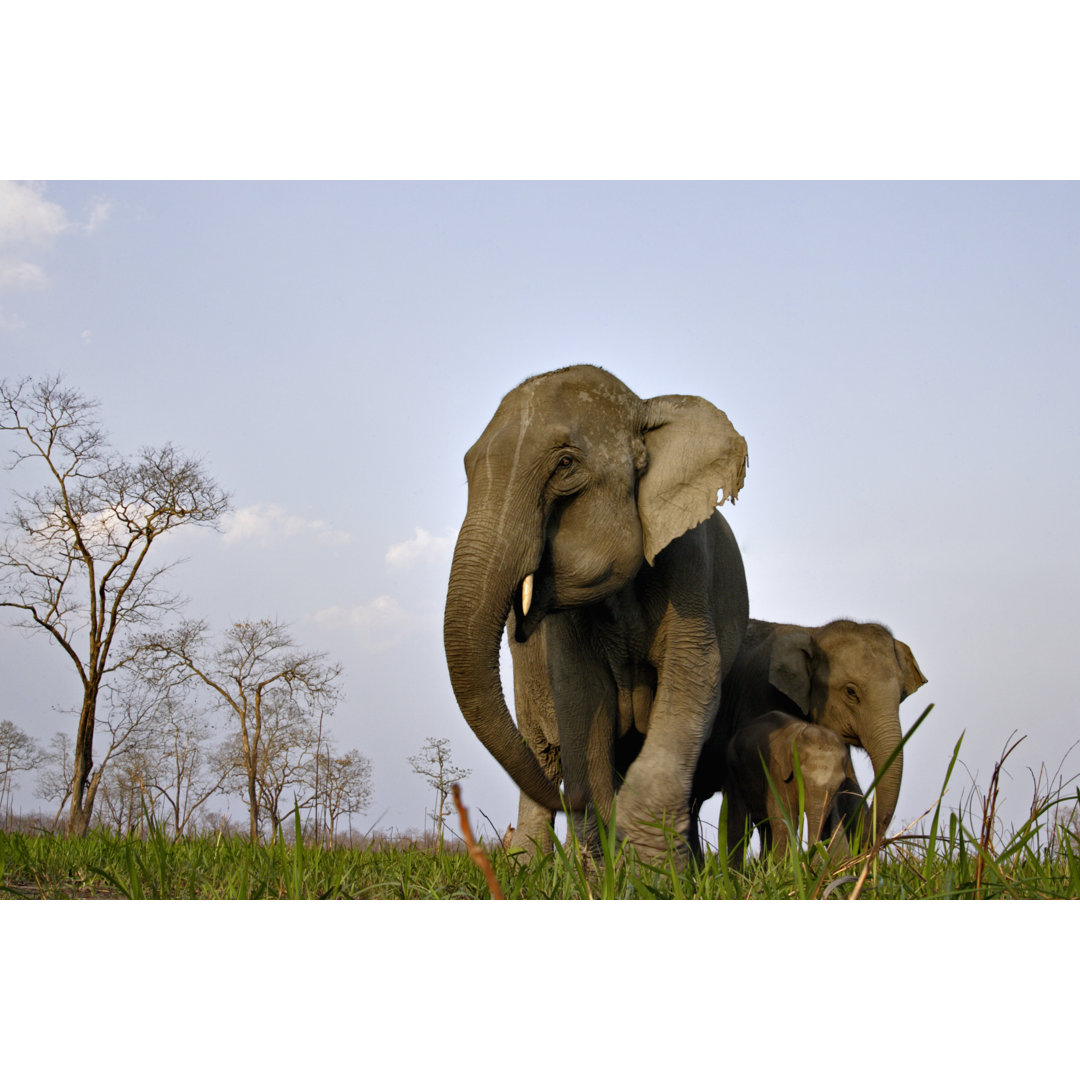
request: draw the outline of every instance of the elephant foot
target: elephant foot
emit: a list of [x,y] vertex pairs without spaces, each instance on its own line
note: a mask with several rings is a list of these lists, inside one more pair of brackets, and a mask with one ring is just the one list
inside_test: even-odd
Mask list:
[[509,829],[503,844],[506,851],[520,860],[530,862],[536,857],[549,854],[553,847],[553,836],[554,814],[535,803],[522,793],[520,797],[517,827]]
[[526,829],[520,826],[510,831],[503,841],[503,847],[507,854],[519,862],[527,863],[550,854],[553,849],[553,835],[550,827],[545,825],[542,831]]
[[653,866],[664,869],[671,867],[680,872],[687,867],[695,855],[687,837],[662,824],[653,827],[643,826],[626,836],[639,858]]
[[584,811],[573,811],[568,816],[565,847],[569,851],[577,850],[585,863],[603,863],[603,847],[594,809]]
[[620,791],[616,812],[616,836],[620,841],[626,838],[642,860],[656,866],[673,865],[679,871],[686,866],[694,853],[690,837],[690,816],[687,808],[654,810],[635,806],[633,797]]

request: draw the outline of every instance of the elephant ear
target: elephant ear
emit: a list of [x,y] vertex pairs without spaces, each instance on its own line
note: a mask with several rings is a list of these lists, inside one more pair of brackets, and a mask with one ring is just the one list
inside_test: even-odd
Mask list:
[[770,656],[769,683],[796,704],[805,717],[810,714],[810,701],[814,662],[815,646],[811,634],[802,628],[778,632],[773,643]]
[[794,779],[795,738],[785,738],[777,741],[772,745],[769,763],[769,775],[773,781],[786,785],[791,783]]
[[642,527],[645,558],[651,566],[658,554],[671,542],[709,518],[716,507],[728,499],[734,501],[743,484],[747,459],[747,445],[723,412],[701,397],[670,395],[649,399],[646,403],[646,422],[642,433],[649,460],[638,486],[638,509]]
[[916,661],[910,648],[903,642],[896,640],[894,645],[896,655],[903,677],[902,695],[901,700],[913,693],[927,682]]

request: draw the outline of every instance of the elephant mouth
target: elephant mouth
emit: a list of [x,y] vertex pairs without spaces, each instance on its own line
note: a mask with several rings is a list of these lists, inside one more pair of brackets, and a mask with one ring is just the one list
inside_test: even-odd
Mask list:
[[565,582],[561,588],[556,589],[554,567],[549,552],[545,551],[538,566],[524,576],[514,590],[512,605],[515,618],[515,640],[523,643],[532,635],[545,617],[552,613],[601,601],[622,585],[622,580],[612,567],[604,566],[570,584]]

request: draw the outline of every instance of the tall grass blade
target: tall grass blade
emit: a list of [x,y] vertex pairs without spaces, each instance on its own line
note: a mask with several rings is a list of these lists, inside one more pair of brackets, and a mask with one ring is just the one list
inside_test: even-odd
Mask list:
[[305,856],[299,807],[298,802],[294,797],[294,841],[292,867],[292,882],[288,897],[295,900],[304,898],[304,860]]
[[957,761],[963,739],[966,732],[962,732],[955,745],[942,785],[940,794],[935,804],[935,809],[931,824],[926,852],[926,866],[925,873],[927,878],[931,877],[934,871],[937,854],[937,842],[939,819],[942,805],[952,773]]

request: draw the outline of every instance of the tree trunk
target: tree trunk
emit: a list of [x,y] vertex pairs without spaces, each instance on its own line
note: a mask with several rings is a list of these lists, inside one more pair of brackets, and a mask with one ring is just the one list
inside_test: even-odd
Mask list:
[[98,783],[90,781],[93,767],[93,743],[98,685],[92,682],[86,684],[74,748],[74,759],[68,832],[74,836],[85,836],[88,830]]
[[256,778],[253,770],[249,766],[248,776],[249,815],[250,833],[251,842],[256,844],[258,837],[258,804],[256,792]]

